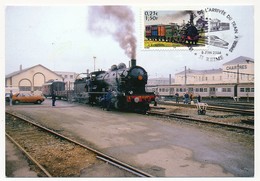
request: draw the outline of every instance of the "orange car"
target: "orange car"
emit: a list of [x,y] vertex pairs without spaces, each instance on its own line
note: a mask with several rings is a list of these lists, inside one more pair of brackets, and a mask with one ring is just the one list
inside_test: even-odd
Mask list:
[[39,95],[33,95],[29,93],[15,93],[12,97],[12,101],[14,104],[25,103],[31,103],[40,104],[45,100],[43,96]]

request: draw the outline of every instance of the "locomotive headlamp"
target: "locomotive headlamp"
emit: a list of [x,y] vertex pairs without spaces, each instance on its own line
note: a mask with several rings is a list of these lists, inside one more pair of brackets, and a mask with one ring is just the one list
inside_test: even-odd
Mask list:
[[138,77],[138,80],[142,80],[143,78],[142,74],[141,76],[140,74]]
[[135,103],[138,103],[140,99],[138,98],[140,97],[135,97],[134,99]]

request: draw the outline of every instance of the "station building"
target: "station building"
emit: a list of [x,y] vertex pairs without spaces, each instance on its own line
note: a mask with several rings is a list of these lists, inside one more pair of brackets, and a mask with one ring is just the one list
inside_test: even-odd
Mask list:
[[221,68],[218,69],[202,70],[187,69],[184,71],[175,74],[175,82],[171,84],[168,83],[163,85],[161,84],[153,85],[151,84],[146,86],[146,90],[150,92],[155,92],[161,96],[174,96],[177,91],[181,95],[187,92],[192,93],[195,95],[201,95],[201,97],[223,97],[244,98],[254,98],[254,59],[247,57],[241,56],[234,59],[223,64]]
[[78,74],[74,72],[59,71],[55,71],[55,73],[62,77],[63,80],[66,84],[65,88],[67,89],[65,90],[72,90],[74,89],[74,85],[75,79],[77,79],[79,75],[80,74]]
[[[62,72],[55,72],[47,68],[40,64],[24,69],[23,69],[21,64],[19,70],[9,74],[5,76],[5,86],[6,92],[8,92],[13,89],[13,92],[32,92],[36,93],[36,94],[41,92],[41,88],[44,83],[50,80],[58,80],[63,81],[68,79],[65,78],[69,78],[68,81],[71,81],[72,85],[74,83],[75,73],[71,74],[65,74],[70,77],[66,77]],[[73,77],[70,76],[73,75]]]
[[223,63],[222,68],[217,69],[205,70],[198,70],[188,69],[185,71],[180,72],[176,74],[175,75],[175,83],[173,84],[213,84],[234,83],[253,83],[254,81],[254,59],[242,56],[241,56],[224,64]]
[[147,84],[150,85],[165,85],[174,83],[174,79],[169,76],[169,78],[162,77],[154,78],[149,78]]

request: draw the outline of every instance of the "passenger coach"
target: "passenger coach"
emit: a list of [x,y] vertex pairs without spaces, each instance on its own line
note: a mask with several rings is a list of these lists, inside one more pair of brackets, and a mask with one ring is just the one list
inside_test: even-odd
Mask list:
[[203,97],[231,97],[248,98],[246,97],[254,98],[254,83],[242,83],[240,84],[192,84],[182,85],[178,84],[174,85],[158,85],[148,86],[145,88],[149,91],[157,92],[156,93],[160,96],[161,96],[168,97],[166,96],[173,97],[178,92],[180,96],[183,96],[186,92],[191,93],[195,96],[199,95]]

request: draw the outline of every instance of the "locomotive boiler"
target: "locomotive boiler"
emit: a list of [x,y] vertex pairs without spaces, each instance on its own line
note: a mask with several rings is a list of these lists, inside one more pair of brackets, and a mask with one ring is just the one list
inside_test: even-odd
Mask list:
[[99,104],[100,100],[110,91],[112,94],[111,105],[115,108],[121,110],[134,110],[147,111],[151,102],[155,101],[155,94],[152,92],[146,92],[145,87],[147,83],[148,77],[147,73],[144,68],[136,65],[136,60],[132,59],[131,62],[131,67],[127,68],[125,64],[121,62],[118,66],[116,65],[112,65],[110,70],[106,71],[98,71],[92,72],[86,80],[86,84],[85,88],[89,98],[89,102],[93,104]]

